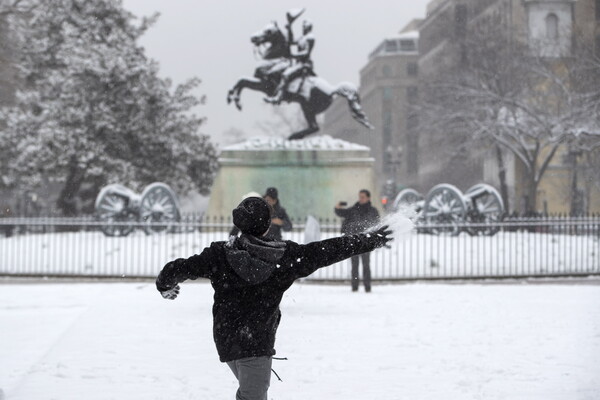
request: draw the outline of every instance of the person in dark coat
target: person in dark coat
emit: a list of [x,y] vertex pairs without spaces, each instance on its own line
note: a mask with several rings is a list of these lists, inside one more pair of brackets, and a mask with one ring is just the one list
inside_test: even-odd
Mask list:
[[213,319],[213,335],[220,361],[227,363],[239,382],[236,399],[266,400],[270,381],[272,355],[276,354],[274,346],[276,333],[281,317],[279,306],[285,291],[299,278],[306,277],[318,269],[383,246],[390,240],[391,231],[385,226],[368,234],[348,235],[302,245],[289,241],[275,241],[264,236],[271,223],[270,207],[263,198],[252,197],[242,201],[233,211],[233,221],[243,234],[239,237],[230,237],[229,241],[214,242],[200,253],[186,259],[179,258],[166,264],[157,277],[156,287],[165,299],[175,299],[179,293],[179,283],[189,279],[208,278],[214,290]]
[[[377,224],[379,221],[379,213],[375,207],[373,207],[370,200],[371,196],[368,190],[364,189],[359,191],[359,200],[351,207],[345,209],[341,202],[336,205],[334,210],[336,215],[343,218],[341,230],[342,234],[347,235],[357,234],[363,232]],[[356,255],[351,258],[351,283],[352,291],[358,291],[359,283],[359,260],[362,259],[363,269],[363,281],[366,292],[371,292],[370,254],[367,252],[360,255]]]
[[272,208],[271,221],[271,225],[265,237],[275,240],[282,240],[282,230],[287,232],[292,230],[292,223],[285,209],[281,205],[278,196],[278,189],[271,187],[266,190],[266,192],[263,197]]
[[[273,187],[269,187],[263,197],[271,207],[271,224],[268,231],[265,235],[268,238],[274,240],[282,240],[282,231],[291,231],[293,226],[291,221],[285,209],[280,204],[278,197],[278,190]],[[230,236],[238,236],[240,232],[240,229],[234,225],[234,226],[229,233]],[[253,196],[245,195],[242,200],[245,198]],[[260,197],[257,193],[255,197]]]

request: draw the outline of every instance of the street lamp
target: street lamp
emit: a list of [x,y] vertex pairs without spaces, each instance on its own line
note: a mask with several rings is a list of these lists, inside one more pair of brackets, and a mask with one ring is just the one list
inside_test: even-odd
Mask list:
[[582,151],[574,148],[569,148],[566,158],[568,163],[572,169],[571,188],[571,202],[570,209],[571,215],[580,215],[584,210],[584,195],[579,188],[578,179],[578,159],[583,153]]
[[398,171],[400,167],[403,149],[402,146],[395,147],[391,145],[388,145],[385,151],[386,157],[386,168],[389,174],[389,176],[384,188],[384,192],[385,194],[382,200],[384,206],[387,206],[388,201],[391,201],[396,194],[397,186],[396,180]]
[[391,146],[393,145],[388,145],[385,151],[387,160],[388,168],[390,175],[389,179],[395,182],[396,181],[397,173],[401,164],[401,161],[403,150],[402,146],[398,145],[397,147]]

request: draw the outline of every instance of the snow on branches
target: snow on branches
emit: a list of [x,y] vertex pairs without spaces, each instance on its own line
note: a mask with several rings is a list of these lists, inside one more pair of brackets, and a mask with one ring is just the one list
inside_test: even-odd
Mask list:
[[199,134],[198,130],[204,120],[193,113],[194,109],[204,101],[193,94],[201,81],[193,79],[173,88],[169,79],[160,78],[158,64],[146,56],[138,40],[158,17],[146,18],[136,25],[133,15],[123,9],[120,2],[105,0],[58,0],[50,2],[29,0],[27,4],[35,4],[26,15],[10,15],[12,30],[18,51],[15,61],[18,70],[19,86],[14,107],[1,109],[0,119],[5,120],[6,128],[1,131],[0,153],[10,153],[7,170],[3,171],[4,181],[18,188],[33,188],[44,179],[50,178],[64,185],[57,204],[64,214],[71,215],[81,211],[75,203],[93,200],[100,187],[108,183],[119,182],[137,190],[153,181],[166,181],[180,193],[194,189],[206,194],[211,184],[217,167],[215,150],[207,137]]

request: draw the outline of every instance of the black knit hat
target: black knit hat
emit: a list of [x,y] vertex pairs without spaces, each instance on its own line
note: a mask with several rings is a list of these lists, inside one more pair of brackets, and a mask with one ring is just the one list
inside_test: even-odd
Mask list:
[[273,200],[277,200],[278,198],[278,190],[274,187],[270,187],[266,189],[265,197],[267,196],[272,198]]
[[232,212],[234,225],[242,231],[240,232],[256,236],[261,236],[269,229],[271,221],[270,208],[269,204],[263,199],[259,197],[250,197],[243,200]]

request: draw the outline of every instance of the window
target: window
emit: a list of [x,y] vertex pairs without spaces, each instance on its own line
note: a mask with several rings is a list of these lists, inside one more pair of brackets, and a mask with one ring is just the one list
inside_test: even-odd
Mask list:
[[411,86],[406,88],[406,96],[407,102],[411,103],[415,103],[417,101],[418,95],[418,88],[415,86]]
[[414,40],[400,40],[400,49],[403,51],[415,51],[416,49],[416,44]]
[[385,87],[383,91],[383,99],[386,100],[392,100],[394,96],[393,91],[394,90],[390,87]]
[[558,39],[558,17],[554,14],[552,13],[547,15],[545,19],[546,27],[546,38],[551,40],[555,40]]
[[455,33],[458,38],[463,38],[466,36],[467,14],[467,5],[457,5],[455,8]]
[[418,74],[418,64],[415,62],[411,62],[407,63],[407,74],[410,76],[417,76]]
[[418,117],[419,116],[415,113],[412,113],[408,116],[407,121],[407,127],[410,131],[411,130],[417,127],[419,122]]
[[382,68],[382,73],[384,77],[391,77],[392,75],[392,68],[388,65],[384,65]]
[[392,115],[391,111],[387,110],[383,112],[383,125],[384,137],[385,135],[386,134],[391,135],[392,119]]
[[398,48],[397,43],[395,40],[388,40],[387,42],[386,40],[385,48],[386,52],[391,53],[397,52]]

